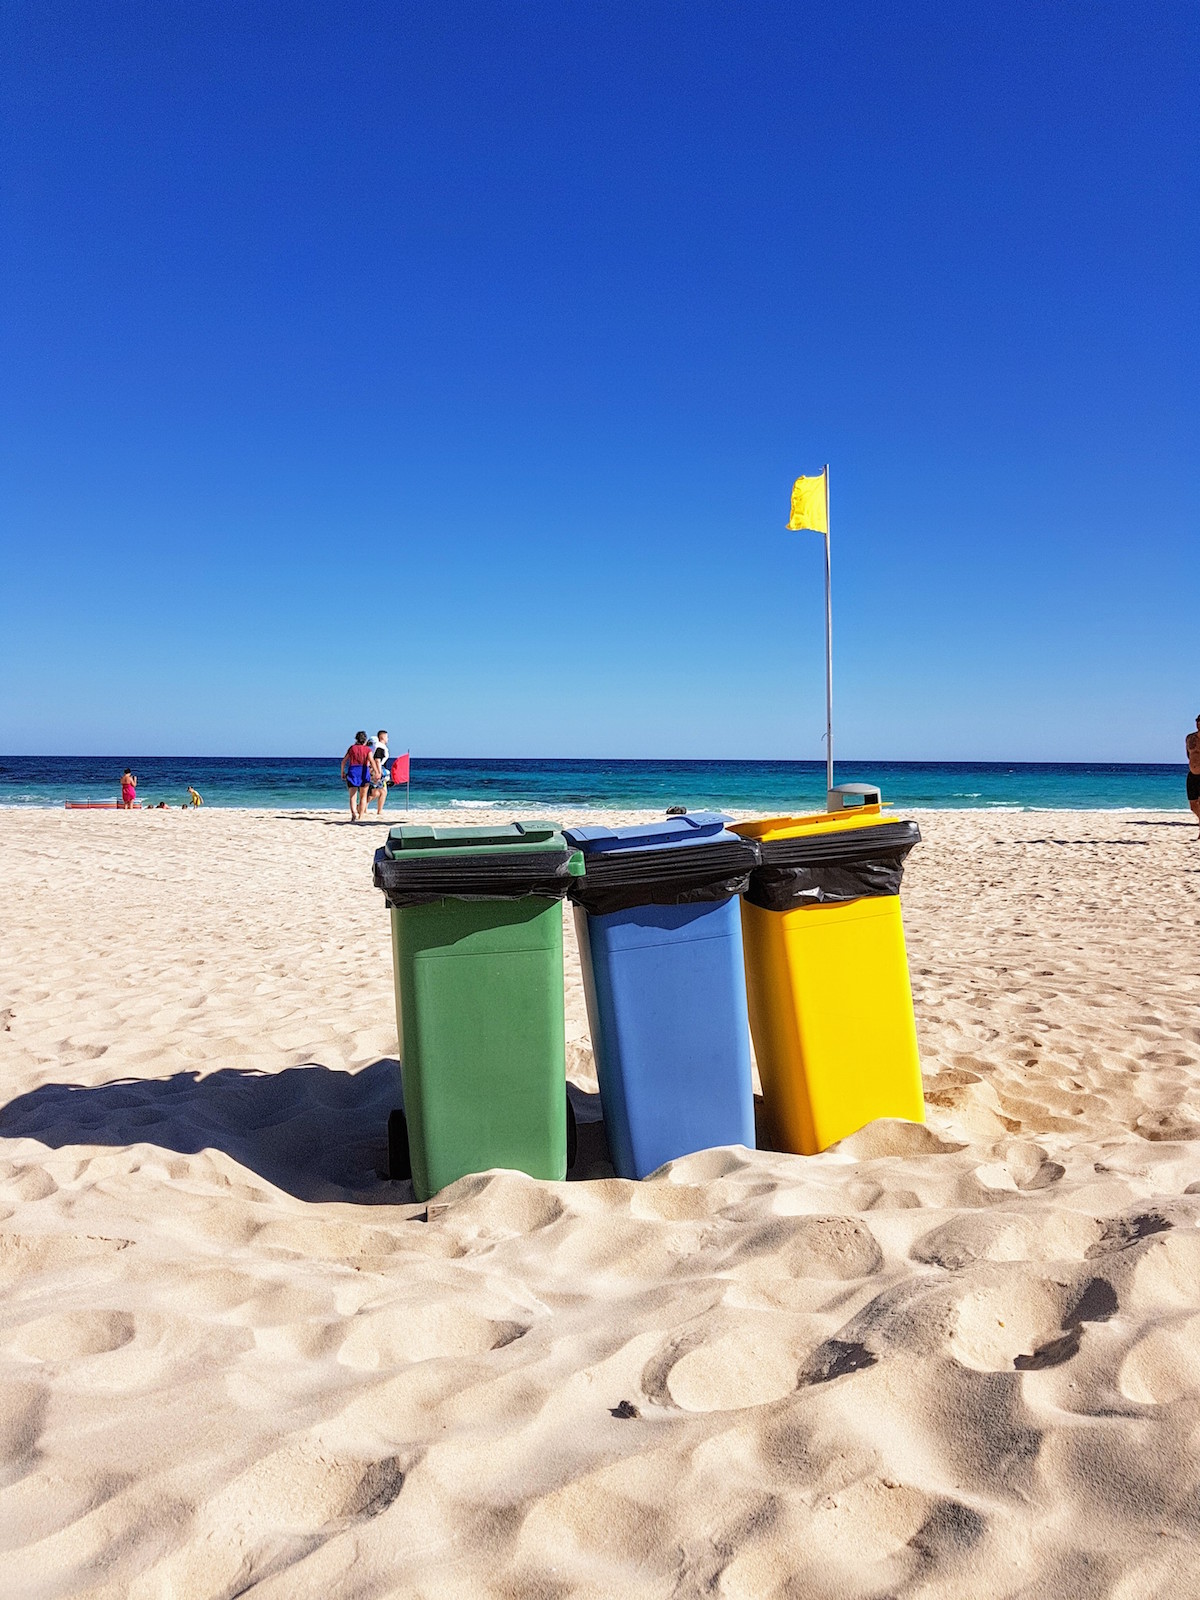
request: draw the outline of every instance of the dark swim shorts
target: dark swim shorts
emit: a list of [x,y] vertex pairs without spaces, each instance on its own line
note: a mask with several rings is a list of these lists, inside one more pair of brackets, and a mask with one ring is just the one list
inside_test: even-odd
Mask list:
[[1188,802],[1192,802],[1200,797],[1200,774],[1189,771],[1186,780],[1186,790]]

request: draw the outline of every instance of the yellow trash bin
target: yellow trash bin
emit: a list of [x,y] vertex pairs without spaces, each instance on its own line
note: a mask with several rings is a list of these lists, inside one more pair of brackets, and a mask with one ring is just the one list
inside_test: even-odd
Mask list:
[[877,804],[846,811],[734,824],[731,830],[759,841],[763,863],[753,874],[742,908],[750,1022],[763,1092],[768,1138],[777,1149],[814,1154],[880,1116],[923,1122],[923,1094],[899,896],[904,860],[921,837],[915,823],[889,820]]

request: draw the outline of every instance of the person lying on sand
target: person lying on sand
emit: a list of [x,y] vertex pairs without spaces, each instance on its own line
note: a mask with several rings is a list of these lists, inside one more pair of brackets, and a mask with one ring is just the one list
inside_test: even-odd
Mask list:
[[1200,826],[1200,716],[1196,717],[1196,730],[1186,735],[1185,746],[1189,768],[1186,779],[1186,794],[1189,807]]

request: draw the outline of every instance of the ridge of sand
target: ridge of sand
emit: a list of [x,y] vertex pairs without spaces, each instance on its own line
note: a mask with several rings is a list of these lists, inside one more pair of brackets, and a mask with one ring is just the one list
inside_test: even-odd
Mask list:
[[[1182,818],[1110,813],[924,813],[903,896],[930,1113],[926,1129],[880,1122],[817,1159],[729,1149],[686,1157],[639,1185],[613,1179],[594,1140],[583,1183],[543,1184],[510,1172],[467,1177],[425,1207],[379,1177],[398,1074],[386,923],[367,869],[379,832],[326,818],[209,811],[196,814],[0,814],[0,1572],[5,1596],[186,1597],[468,1596],[1113,1597],[1192,1594],[1200,1507],[1200,984],[1194,952],[1200,852]],[[568,920],[567,1007],[574,1098],[594,1115],[590,1043]]]

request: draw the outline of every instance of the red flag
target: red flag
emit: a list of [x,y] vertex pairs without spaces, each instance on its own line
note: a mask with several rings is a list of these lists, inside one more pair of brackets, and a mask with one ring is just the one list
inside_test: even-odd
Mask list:
[[391,780],[392,784],[408,783],[410,778],[410,755],[407,751],[403,756],[394,759],[391,766]]

